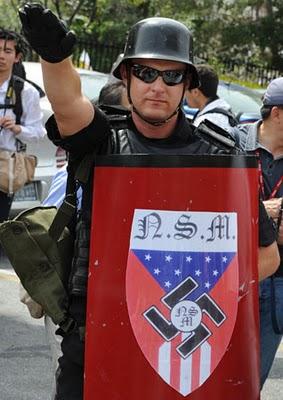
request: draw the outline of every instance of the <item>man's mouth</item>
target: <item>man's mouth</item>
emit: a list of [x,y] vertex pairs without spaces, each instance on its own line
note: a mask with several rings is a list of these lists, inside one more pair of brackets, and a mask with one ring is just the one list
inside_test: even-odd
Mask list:
[[161,104],[165,104],[167,102],[165,100],[157,99],[146,99],[150,102],[152,102]]

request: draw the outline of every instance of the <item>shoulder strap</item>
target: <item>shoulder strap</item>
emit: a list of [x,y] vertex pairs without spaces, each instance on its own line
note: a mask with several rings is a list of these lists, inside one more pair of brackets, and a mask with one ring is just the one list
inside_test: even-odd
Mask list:
[[242,152],[239,147],[236,139],[228,132],[219,126],[215,124],[208,120],[203,120],[200,124],[194,131],[194,135],[198,136],[200,139],[205,141],[210,144],[215,146],[219,149],[229,154],[238,154]]
[[49,235],[56,241],[58,241],[65,227],[69,225],[76,213],[77,209],[77,182],[75,178],[75,174],[73,164],[69,163],[67,170],[68,174],[67,177],[66,192],[65,197],[61,205],[58,209],[53,221],[49,228]]
[[219,107],[215,107],[215,108],[208,110],[201,114],[202,115],[213,113],[221,114],[227,116],[229,120],[230,125],[232,126],[236,126],[239,122],[233,113],[233,112],[230,111],[226,109]]
[[114,130],[124,129],[128,127],[128,119],[130,115],[130,111],[125,108],[121,106],[116,106],[100,105],[99,107],[107,116],[112,129],[116,129]]
[[14,108],[14,112],[16,116],[16,124],[20,124],[21,118],[23,111],[22,102],[22,98],[21,94],[24,86],[24,79],[21,78],[15,75],[13,75],[12,78],[12,83],[15,94],[15,101]]

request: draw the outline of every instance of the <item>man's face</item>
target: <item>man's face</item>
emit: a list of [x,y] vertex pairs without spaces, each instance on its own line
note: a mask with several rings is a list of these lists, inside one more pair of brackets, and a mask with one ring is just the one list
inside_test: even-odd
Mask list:
[[[131,81],[130,94],[132,102],[134,106],[145,119],[154,121],[168,118],[177,108],[181,100],[184,88],[184,82],[171,86],[168,85],[163,81],[162,76],[158,76],[153,82],[149,83],[144,82],[133,74],[133,70],[131,70]],[[156,69],[160,71],[185,71],[186,65],[182,63],[162,60],[155,60],[135,59],[132,63]]]
[[12,40],[8,40],[0,39],[0,73],[2,72],[6,72],[10,73],[12,69],[14,63],[18,62],[20,58],[20,54],[16,55],[15,44],[16,43]]

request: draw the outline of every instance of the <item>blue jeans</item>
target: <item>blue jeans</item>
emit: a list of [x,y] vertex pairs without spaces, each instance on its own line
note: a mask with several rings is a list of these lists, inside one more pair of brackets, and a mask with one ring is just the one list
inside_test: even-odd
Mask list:
[[[262,388],[268,376],[274,360],[276,352],[280,344],[283,334],[275,334],[273,327],[271,316],[271,278],[267,278],[260,283],[259,291],[260,295],[259,301],[260,313],[260,357],[261,363],[260,374],[261,388]],[[275,299],[277,319],[279,327],[283,332],[283,276],[274,278],[276,290],[276,299]]]

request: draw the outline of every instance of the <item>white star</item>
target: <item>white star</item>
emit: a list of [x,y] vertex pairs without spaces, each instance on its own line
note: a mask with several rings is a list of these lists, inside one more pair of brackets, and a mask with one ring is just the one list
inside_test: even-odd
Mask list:
[[150,261],[152,257],[151,256],[150,254],[146,254],[145,256],[145,260]]
[[208,282],[206,282],[205,285],[206,288],[210,288],[211,284]]
[[154,274],[157,275],[159,275],[161,271],[160,272],[159,268],[155,268],[154,270]]
[[225,256],[222,257],[222,262],[226,263],[227,261],[227,257]]
[[169,255],[167,255],[166,257],[165,255],[165,260],[166,262],[170,262],[172,259],[173,258]]
[[171,285],[170,281],[166,281],[165,283],[165,287],[169,288]]
[[216,276],[220,273],[216,270],[213,271],[213,276]]
[[186,262],[190,262],[189,263],[192,261],[192,257],[191,256],[187,256],[186,258]]
[[200,270],[196,270],[195,273],[196,276],[200,276],[201,275],[201,271]]
[[178,268],[177,270],[174,270],[175,275],[178,276],[182,273],[181,272]]
[[205,260],[208,264],[211,260],[211,259],[208,255],[206,258],[205,256]]

